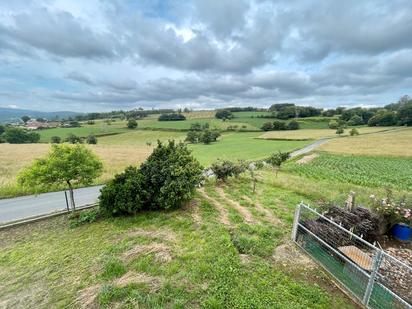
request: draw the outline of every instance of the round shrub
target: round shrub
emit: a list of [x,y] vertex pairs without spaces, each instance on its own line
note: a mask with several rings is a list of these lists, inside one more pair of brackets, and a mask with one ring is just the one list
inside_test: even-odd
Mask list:
[[149,200],[148,209],[163,209],[178,208],[185,202],[191,199],[195,191],[196,186],[200,184],[202,180],[202,167],[198,161],[191,155],[185,144],[171,141],[166,145],[159,142],[157,147],[143,164],[141,165],[140,170],[144,178],[144,187],[148,194]]
[[113,216],[117,215],[134,214],[143,209],[148,198],[147,192],[145,191],[144,184],[144,177],[137,167],[128,166],[123,173],[119,174],[102,188],[99,198],[99,205],[103,212]]

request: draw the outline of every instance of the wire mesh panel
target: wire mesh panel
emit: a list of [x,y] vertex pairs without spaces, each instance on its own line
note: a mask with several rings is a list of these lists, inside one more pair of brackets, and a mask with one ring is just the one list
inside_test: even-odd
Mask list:
[[412,278],[412,268],[386,253],[343,227],[342,223],[326,217],[304,204],[300,204],[296,211],[292,237],[294,241],[331,274],[361,302],[370,308],[411,308]]

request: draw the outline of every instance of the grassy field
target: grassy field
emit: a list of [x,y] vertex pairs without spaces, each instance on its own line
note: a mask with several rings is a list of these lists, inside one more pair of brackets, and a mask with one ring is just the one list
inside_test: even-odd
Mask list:
[[285,165],[284,170],[291,173],[308,177],[315,179],[325,179],[333,181],[346,182],[367,187],[387,187],[395,189],[408,191],[412,190],[412,160],[407,160],[403,158],[393,157],[382,157],[360,156],[344,155],[320,154],[317,158],[306,164],[298,164],[291,162]]
[[[314,140],[322,138],[326,138],[337,137],[336,130],[326,129],[303,129],[299,130],[277,131],[272,131],[266,132],[259,136],[259,138],[267,139],[282,140],[282,139],[289,140]],[[399,129],[396,127],[358,127],[357,129],[360,135],[380,132],[384,132],[390,130],[394,130]],[[349,136],[350,127],[340,136]]]
[[267,141],[255,138],[261,133],[225,133],[217,143],[213,143],[209,145],[197,144],[193,145],[189,145],[189,147],[193,152],[194,156],[204,165],[208,165],[218,159],[222,159],[235,160],[240,159],[249,160],[262,159],[277,151],[290,151],[301,148],[309,144],[309,142],[303,141]]
[[330,141],[319,148],[319,150],[339,154],[367,155],[374,156],[391,156],[412,157],[412,128],[406,128],[404,129],[400,129],[396,131],[391,131],[368,135],[335,139]]
[[[181,140],[185,139],[185,133],[181,132],[151,131],[141,130],[130,131],[116,135],[102,137],[98,138],[98,145],[87,145],[102,159],[104,166],[104,173],[96,182],[96,184],[105,182],[110,179],[117,173],[121,172],[126,166],[139,164],[144,161],[156,145],[157,140],[166,141],[170,139]],[[251,160],[264,158],[277,151],[290,151],[304,146],[309,142],[297,141],[292,142],[280,141],[260,140],[255,138],[261,133],[224,133],[218,142],[209,145],[199,144],[189,146],[196,158],[206,167],[218,159],[227,159],[234,160],[238,159]],[[50,146],[49,144],[0,144],[0,172],[0,198],[33,193],[32,191],[24,190],[16,185],[16,176],[22,168],[30,164],[33,160],[46,154]]]
[[40,308],[232,308],[356,308],[330,281],[328,277],[309,259],[294,247],[288,240],[293,219],[294,206],[301,200],[308,198],[288,189],[273,186],[274,172],[264,171],[261,176],[266,180],[259,183],[257,194],[252,194],[249,178],[245,177],[234,180],[225,187],[215,187],[213,183],[199,192],[193,202],[183,209],[169,212],[143,213],[133,217],[107,219],[70,229],[66,217],[60,217],[26,226],[2,231],[0,259],[0,303],[3,308],[29,307]]
[[[211,129],[226,130],[231,127],[238,131],[259,131],[263,123],[276,120],[273,118],[258,118],[259,115],[271,115],[267,112],[237,112],[233,113],[235,118],[225,121],[214,118],[215,111],[197,111],[183,114],[188,118],[184,121],[158,121],[158,115],[154,114],[150,115],[143,119],[138,121],[138,128],[142,129],[163,130],[171,130],[180,131],[189,130],[191,125],[195,123],[205,124],[208,123]],[[64,139],[70,134],[74,134],[78,136],[85,137],[91,134],[98,136],[102,135],[128,132],[126,120],[117,119],[109,124],[104,120],[96,120],[94,124],[90,125],[85,122],[80,123],[83,126],[76,128],[57,128],[40,130],[38,131],[41,137],[40,141],[44,143],[50,142],[52,136],[58,136]],[[328,127],[328,123],[331,118],[317,117],[311,117],[309,118],[303,118],[298,120],[302,129],[324,129]]]

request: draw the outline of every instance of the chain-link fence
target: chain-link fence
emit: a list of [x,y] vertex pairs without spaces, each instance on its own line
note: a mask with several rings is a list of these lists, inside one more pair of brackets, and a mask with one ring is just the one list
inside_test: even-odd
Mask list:
[[412,267],[402,262],[343,227],[340,222],[335,222],[319,213],[305,204],[301,203],[297,206],[292,234],[292,239],[327,271],[361,303],[369,308],[412,308]]

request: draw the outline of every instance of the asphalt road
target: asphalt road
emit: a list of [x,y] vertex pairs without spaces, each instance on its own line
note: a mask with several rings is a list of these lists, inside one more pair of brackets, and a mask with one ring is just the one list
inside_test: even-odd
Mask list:
[[310,144],[303,148],[297,150],[291,153],[290,156],[292,158],[300,155],[308,153],[312,151],[316,148],[323,144],[324,144],[330,140],[328,139],[324,138],[326,139],[320,139],[311,144]]
[[[59,191],[57,192],[53,192],[36,195],[23,196],[21,197],[6,199],[0,199],[0,224],[36,216],[47,214],[66,209],[66,203],[64,191]],[[75,189],[74,196],[76,206],[83,206],[97,202],[101,186],[94,186],[91,187]]]

